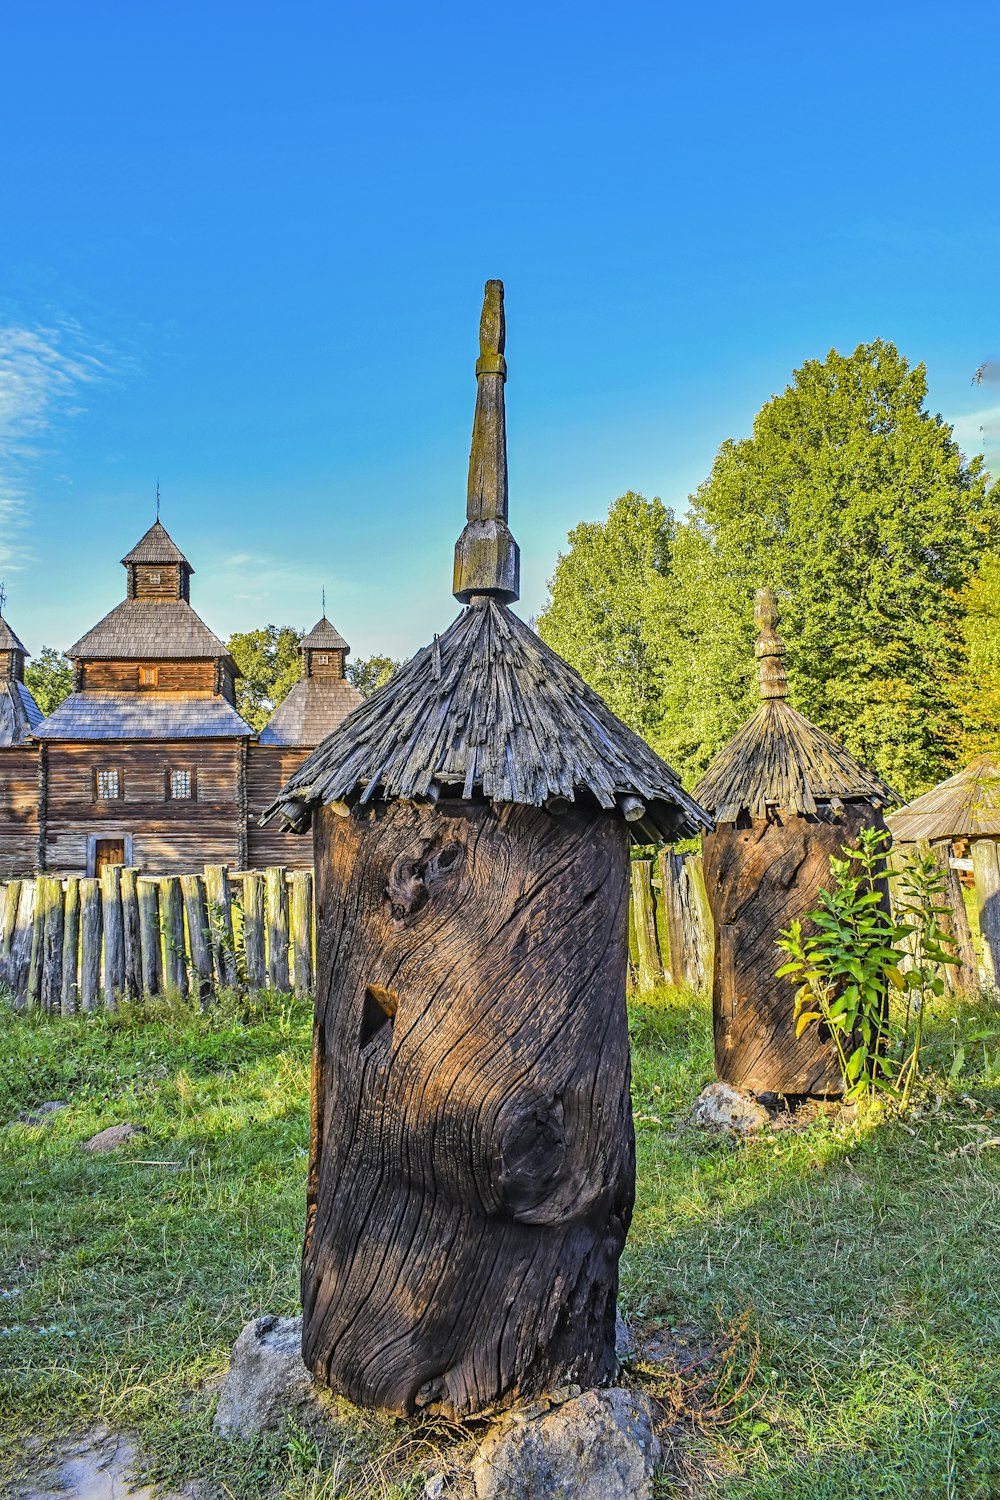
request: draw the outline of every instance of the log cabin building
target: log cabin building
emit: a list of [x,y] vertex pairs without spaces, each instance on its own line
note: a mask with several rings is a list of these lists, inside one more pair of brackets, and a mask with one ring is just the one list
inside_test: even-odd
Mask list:
[[33,735],[43,716],[24,681],[24,666],[28,652],[0,614],[0,874],[22,875],[35,870],[38,861],[40,822],[39,816],[40,800],[39,793],[40,751]]
[[259,827],[259,816],[291,773],[361,699],[344,674],[349,645],[324,616],[301,643],[302,677],[259,735],[238,712],[235,691],[239,670],[226,647],[190,605],[191,565],[158,520],[122,560],[127,574],[126,598],[67,650],[74,667],[73,692],[46,718],[41,717],[23,683],[24,648],[5,624],[0,632],[0,671],[9,662],[0,714],[0,876],[36,869],[92,877],[107,864],[124,863],[151,875],[179,874],[220,862],[238,868],[309,864],[302,841],[277,829]]

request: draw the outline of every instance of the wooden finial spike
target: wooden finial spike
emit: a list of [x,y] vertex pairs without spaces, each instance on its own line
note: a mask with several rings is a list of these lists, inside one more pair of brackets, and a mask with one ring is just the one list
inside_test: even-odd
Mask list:
[[156,491],[156,520],[159,521],[160,517],[160,506],[161,502],[160,491],[160,482],[157,478]]
[[755,595],[755,619],[759,631],[755,653],[758,663],[760,693],[762,700],[783,699],[788,697],[787,678],[782,659],[786,652],[785,643],[776,631],[780,619],[775,592],[769,588],[761,588]]
[[478,595],[489,595],[509,604],[519,596],[519,551],[508,527],[508,488],[504,388],[506,378],[504,297],[502,281],[492,280],[486,283],[480,326],[480,354],[476,364],[477,396],[468,478],[467,524],[455,548],[454,595],[465,604]]

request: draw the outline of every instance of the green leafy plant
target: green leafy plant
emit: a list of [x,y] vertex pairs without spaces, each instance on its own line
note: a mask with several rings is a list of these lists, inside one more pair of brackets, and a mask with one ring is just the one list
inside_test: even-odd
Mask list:
[[[906,1110],[919,1069],[928,1002],[944,993],[944,966],[958,961],[948,948],[949,938],[939,919],[947,916],[948,908],[941,903],[946,875],[930,853],[906,858],[890,878],[896,883],[892,906],[887,902],[885,860],[890,834],[871,827],[860,831],[856,845],[842,848],[842,858],[830,855],[831,888],[819,890],[820,907],[805,918],[817,930],[806,937],[801,920],[792,922],[777,943],[789,958],[775,973],[798,984],[793,1005],[797,1038],[813,1023],[824,1027],[834,1047],[848,1099],[873,1100],[879,1093],[894,1096]],[[906,997],[905,1020],[897,1036],[889,1001],[893,989]]]
[[807,917],[817,930],[806,937],[801,920],[792,921],[777,943],[789,959],[776,970],[776,977],[787,977],[797,984],[794,1007],[797,1038],[813,1023],[824,1027],[835,1049],[847,1098],[870,1098],[889,1081],[893,1069],[887,1054],[889,1037],[889,986],[904,986],[899,968],[906,932],[889,914],[883,883],[885,846],[889,836],[883,830],[862,829],[856,847],[844,847],[843,858],[830,855],[831,889],[819,890],[820,907]]

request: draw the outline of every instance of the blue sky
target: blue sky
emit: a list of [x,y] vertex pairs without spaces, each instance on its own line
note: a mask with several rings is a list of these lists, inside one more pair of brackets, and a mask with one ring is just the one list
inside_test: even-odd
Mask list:
[[193,603],[219,633],[267,622],[311,625],[325,584],[329,614],[359,654],[409,654],[451,620],[450,563],[463,512],[482,282],[499,275],[507,286],[511,524],[522,548],[522,614],[536,613],[567,529],[634,487],[682,509],[725,437],[746,434],[755,412],[803,360],[882,336],[928,366],[931,408],[955,423],[962,445],[1000,469],[1000,386],[970,384],[977,366],[1000,355],[997,304],[1000,222],[995,92],[1000,10],[995,4],[679,4],[298,3],[5,0],[0,80],[0,562],[10,620],[30,648],[67,645],[124,595],[119,559],[152,520],[159,477],[165,524],[196,566]]

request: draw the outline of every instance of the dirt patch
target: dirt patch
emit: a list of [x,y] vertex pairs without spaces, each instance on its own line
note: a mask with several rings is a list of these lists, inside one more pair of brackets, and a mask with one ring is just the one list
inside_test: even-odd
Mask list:
[[[24,1475],[13,1487],[11,1500],[154,1500],[154,1490],[133,1478],[136,1456],[135,1446],[129,1435],[96,1429],[89,1433],[54,1446],[39,1446],[26,1457]],[[160,1491],[155,1500],[195,1500],[195,1492]]]

